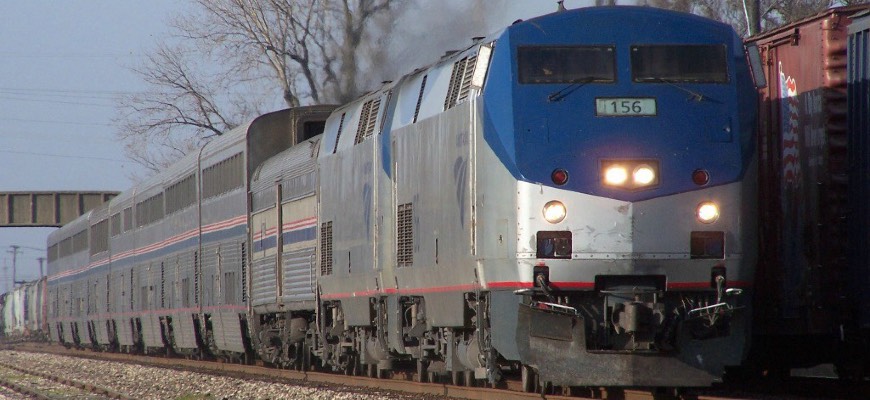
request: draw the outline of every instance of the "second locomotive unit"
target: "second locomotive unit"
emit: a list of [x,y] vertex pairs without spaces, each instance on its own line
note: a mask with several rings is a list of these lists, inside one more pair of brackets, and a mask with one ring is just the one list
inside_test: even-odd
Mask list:
[[526,391],[545,384],[564,386],[701,386],[721,379],[724,366],[741,364],[747,346],[750,292],[756,263],[754,162],[755,93],[741,40],[728,25],[695,16],[645,7],[596,7],[555,13],[519,23],[372,91],[318,119],[324,109],[299,109],[267,114],[209,144],[171,168],[53,234],[49,240],[49,316],[53,340],[80,345],[237,358],[256,356],[270,364],[307,369],[313,363],[336,370],[382,375],[404,364],[416,365],[419,380],[450,374],[454,383],[499,380],[507,371],[520,369]]

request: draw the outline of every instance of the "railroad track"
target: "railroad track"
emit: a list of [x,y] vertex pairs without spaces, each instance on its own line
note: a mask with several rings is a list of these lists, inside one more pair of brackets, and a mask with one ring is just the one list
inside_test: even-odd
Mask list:
[[[711,389],[688,390],[681,393],[667,393],[644,390],[590,388],[576,389],[572,392],[548,393],[524,393],[519,391],[521,384],[518,379],[510,379],[498,388],[456,386],[442,382],[420,383],[415,381],[415,376],[411,371],[394,373],[391,378],[374,378],[362,376],[353,376],[322,372],[284,370],[252,365],[233,364],[213,361],[204,361],[112,353],[103,353],[86,350],[67,349],[61,346],[42,344],[17,344],[11,348],[18,351],[37,352],[135,364],[163,368],[169,368],[244,379],[295,384],[300,386],[323,387],[333,386],[394,392],[429,398],[448,398],[481,400],[562,399],[592,398],[614,400],[662,400],[666,399],[699,400],[762,399],[774,396],[779,399],[814,398],[844,398],[865,399],[870,397],[867,384],[852,389],[840,387],[825,393],[825,387],[832,386],[830,381],[826,385],[817,381],[802,380],[798,390],[783,394],[756,382],[735,388],[723,387]],[[786,384],[781,388],[788,389],[792,384]]]
[[65,399],[115,399],[130,400],[131,398],[123,394],[119,393],[87,383],[80,382],[59,376],[31,370],[25,367],[0,362],[0,386],[28,397],[42,400]]

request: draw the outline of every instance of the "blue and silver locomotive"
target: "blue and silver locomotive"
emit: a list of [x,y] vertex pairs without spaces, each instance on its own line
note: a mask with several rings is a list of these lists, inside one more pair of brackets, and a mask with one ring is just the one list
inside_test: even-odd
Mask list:
[[[519,370],[526,391],[541,386],[700,386],[721,379],[724,366],[741,364],[748,338],[748,296],[756,263],[754,162],[755,92],[741,39],[725,24],[686,14],[643,7],[599,7],[560,12],[517,23],[431,65],[384,84],[319,121],[302,108],[267,115],[191,155],[175,168],[124,194],[50,238],[50,320],[55,340],[130,350],[166,347],[182,354],[240,359],[255,355],[269,364],[299,368],[320,367],[378,376],[414,364],[420,381],[448,375],[454,383],[493,382]],[[299,134],[297,129],[322,130],[322,135]],[[307,115],[304,126],[294,116]]]

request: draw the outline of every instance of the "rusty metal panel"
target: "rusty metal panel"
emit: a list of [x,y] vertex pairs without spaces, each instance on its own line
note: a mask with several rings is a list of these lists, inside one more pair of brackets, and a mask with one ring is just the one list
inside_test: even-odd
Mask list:
[[830,333],[836,326],[835,317],[842,303],[840,290],[846,267],[847,163],[846,89],[847,85],[847,30],[853,13],[870,8],[870,4],[857,7],[837,8],[749,39],[761,48],[769,86],[760,90],[759,130],[760,228],[760,261],[756,282],[766,299],[756,306],[757,325],[762,333],[777,334]]

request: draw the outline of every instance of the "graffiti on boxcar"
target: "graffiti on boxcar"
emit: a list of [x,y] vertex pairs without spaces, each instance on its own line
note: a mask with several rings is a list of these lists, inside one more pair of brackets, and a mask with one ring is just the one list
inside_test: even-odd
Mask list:
[[781,114],[783,165],[783,176],[786,186],[799,187],[801,170],[799,161],[800,156],[798,130],[799,124],[799,103],[797,95],[797,85],[795,79],[790,76],[786,76],[782,69],[782,64],[780,63],[779,68],[780,82]]

